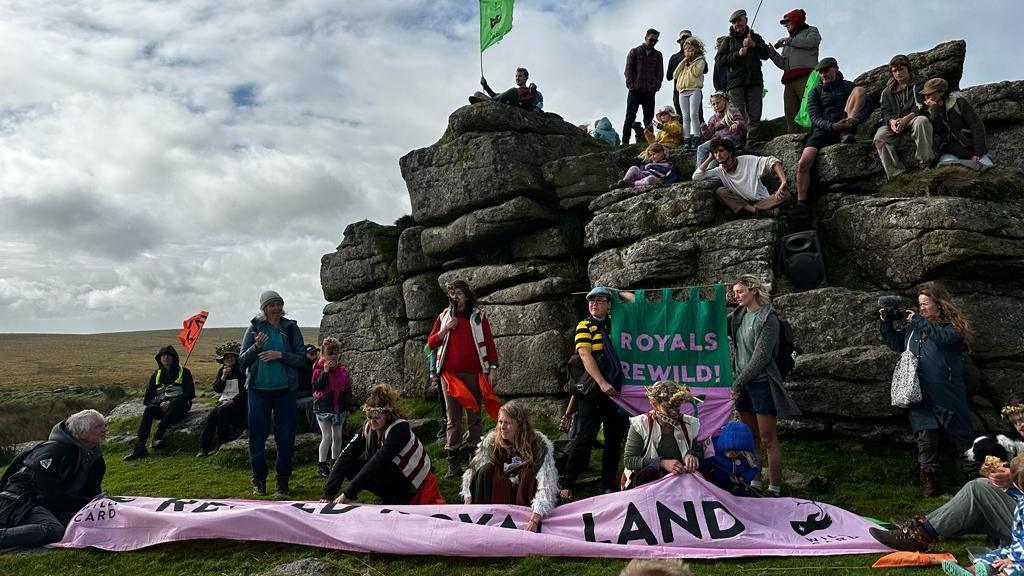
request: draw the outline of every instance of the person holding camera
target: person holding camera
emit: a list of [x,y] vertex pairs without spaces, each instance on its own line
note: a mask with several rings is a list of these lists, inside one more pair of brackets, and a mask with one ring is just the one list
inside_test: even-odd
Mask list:
[[[449,468],[445,478],[452,479],[462,477],[462,466],[470,460],[476,450],[482,435],[481,403],[492,417],[497,420],[500,401],[495,392],[498,358],[489,322],[485,313],[477,304],[477,296],[465,280],[454,280],[445,286],[450,304],[436,319],[427,340],[427,347],[436,352],[436,371],[443,386],[446,409],[446,449]],[[466,412],[466,435],[462,430],[463,412]]]
[[927,283],[918,289],[918,311],[905,310],[906,318],[901,327],[895,327],[901,315],[895,305],[880,308],[880,330],[883,341],[894,351],[901,352],[908,348],[917,356],[917,374],[922,394],[922,401],[909,407],[911,427],[915,435],[923,492],[926,497],[934,497],[940,493],[937,476],[940,465],[940,451],[944,443],[951,443],[959,455],[969,448],[974,437],[974,432],[967,403],[963,356],[972,339],[971,324],[954,303],[945,288],[936,283]]

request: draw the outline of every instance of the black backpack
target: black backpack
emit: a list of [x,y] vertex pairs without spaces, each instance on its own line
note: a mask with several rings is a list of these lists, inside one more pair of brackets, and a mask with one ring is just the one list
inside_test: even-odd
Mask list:
[[789,322],[783,319],[774,309],[772,312],[776,317],[780,324],[780,334],[775,362],[781,375],[784,380],[794,367],[796,362],[795,358],[797,354],[801,353],[802,349],[795,344],[794,334],[792,326]]

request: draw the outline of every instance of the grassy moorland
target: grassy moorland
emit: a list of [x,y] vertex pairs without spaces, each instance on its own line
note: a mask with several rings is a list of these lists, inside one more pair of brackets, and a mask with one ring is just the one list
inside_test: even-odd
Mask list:
[[[456,559],[440,557],[404,557],[348,553],[290,545],[220,541],[198,541],[163,545],[128,553],[111,553],[93,550],[55,551],[0,556],[0,575],[109,575],[113,576],[244,575],[269,573],[276,566],[303,558],[316,558],[332,567],[332,574],[443,576],[459,574],[488,575],[555,575],[590,576],[618,574],[624,561],[548,558]],[[74,336],[0,335],[0,358],[15,358],[13,369],[23,379],[20,383],[6,373],[0,390],[0,420],[33,405],[29,392],[72,386],[100,387],[112,382],[136,392],[152,368],[152,354],[162,344],[174,341],[173,330],[116,335]],[[793,489],[793,495],[833,503],[861,514],[886,519],[930,511],[948,498],[923,499],[919,496],[914,459],[910,448],[832,438],[784,439],[786,467],[800,472],[823,475],[832,481],[824,491]],[[195,447],[178,437],[164,454],[128,464],[121,460],[128,447],[115,445],[105,447],[108,469],[103,488],[110,494],[194,498],[249,498],[249,471],[243,460],[194,458]],[[893,575],[923,573],[912,569],[876,570],[869,567],[878,556],[803,557],[691,562],[696,575],[863,574]],[[200,384],[213,375],[212,348],[221,340],[239,337],[241,330],[208,330],[197,349],[194,367]],[[311,461],[298,462],[292,482],[293,499],[316,500],[323,485]],[[439,478],[447,470],[440,445],[434,443],[427,446],[436,467],[442,492],[449,501],[457,501],[457,483]],[[37,365],[41,371],[62,359],[93,379],[78,380],[75,368],[52,368],[63,380],[30,370]],[[430,402],[409,400],[405,404],[410,416],[428,416],[434,408]],[[952,552],[962,559],[964,547],[978,540],[945,541],[938,549]],[[133,422],[117,424],[114,434],[132,430]],[[84,394],[82,403],[115,401],[101,394],[99,401]],[[74,393],[62,392],[45,398],[74,397]],[[955,491],[954,478],[945,483]],[[91,350],[87,353],[62,351]]]

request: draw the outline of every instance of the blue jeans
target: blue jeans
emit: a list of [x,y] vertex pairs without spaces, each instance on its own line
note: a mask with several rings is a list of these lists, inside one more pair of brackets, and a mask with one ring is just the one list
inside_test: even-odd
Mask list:
[[274,436],[277,447],[276,462],[276,477],[278,482],[289,479],[292,468],[297,413],[296,406],[296,392],[287,388],[278,390],[258,390],[249,388],[248,393],[249,451],[249,458],[254,479],[265,481],[268,474],[265,453],[265,445],[273,414]]
[[[697,147],[696,154],[696,162],[695,166],[699,167],[710,154],[711,140],[702,143]],[[708,170],[718,166],[718,162],[716,160],[712,160],[707,167]]]

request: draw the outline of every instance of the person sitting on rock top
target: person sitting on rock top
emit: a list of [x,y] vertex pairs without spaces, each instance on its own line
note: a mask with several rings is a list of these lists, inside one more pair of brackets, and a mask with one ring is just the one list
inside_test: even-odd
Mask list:
[[[438,490],[428,454],[397,406],[398,392],[390,386],[381,382],[372,388],[363,407],[367,420],[361,431],[347,444],[334,465],[324,487],[320,502],[333,501],[340,504],[356,502],[361,491],[368,490],[379,498],[383,504],[395,505],[410,504],[445,504]],[[349,482],[347,488],[338,495],[342,485],[347,478]]]
[[178,354],[173,346],[168,345],[160,349],[155,357],[158,368],[150,376],[143,399],[144,409],[137,434],[137,439],[131,453],[124,457],[124,461],[131,461],[149,456],[146,445],[154,420],[161,420],[154,434],[152,448],[157,449],[163,445],[165,434],[170,426],[182,420],[190,409],[195,395],[194,381],[190,370],[180,365]]
[[701,461],[700,472],[707,480],[737,496],[749,496],[753,494],[750,484],[760,476],[760,467],[757,459],[752,432],[742,421],[731,421],[724,426],[713,441],[714,455],[706,457]]
[[922,90],[929,117],[934,130],[935,145],[939,166],[957,164],[977,170],[987,170],[995,165],[989,156],[984,124],[967,98],[957,93],[948,94],[948,82],[942,78],[932,78],[926,82]]
[[217,406],[209,413],[200,435],[200,449],[196,456],[204,457],[213,453],[215,440],[218,446],[236,438],[232,434],[232,428],[245,430],[247,421],[247,393],[245,387],[245,376],[238,362],[240,344],[236,341],[228,341],[216,348],[216,361],[221,365],[216,373],[212,387],[214,391],[220,395]]
[[665,106],[656,113],[654,127],[657,131],[656,133],[650,129],[645,130],[644,135],[647,142],[652,143],[658,143],[668,147],[673,147],[678,145],[682,142],[683,134],[683,127],[671,106]]
[[472,103],[488,100],[492,100],[531,111],[541,111],[543,107],[543,96],[534,83],[525,84],[529,77],[529,73],[526,68],[520,67],[515,70],[515,86],[499,94],[490,88],[485,78],[481,76],[480,83],[486,94],[478,92],[468,99]]
[[890,80],[882,92],[880,110],[883,123],[875,133],[873,141],[888,179],[892,179],[906,171],[896,152],[895,144],[904,136],[909,135],[914,143],[916,157],[920,168],[928,168],[934,159],[933,138],[933,128],[925,110],[923,92],[924,78],[915,83],[909,58],[901,54],[893,57],[889,63]]
[[[901,522],[895,522],[892,529],[870,528],[869,532],[879,542],[896,550],[925,552],[935,541],[953,539],[968,534],[982,534],[987,537],[990,545],[1006,545],[1014,541],[1011,531],[1016,500],[1006,492],[1013,484],[1009,467],[1004,466],[972,480],[963,485],[951,499],[930,513]],[[1024,392],[1014,391],[1001,412],[1004,421],[1011,426],[1018,437],[1024,437]]]
[[816,67],[821,77],[821,81],[811,92],[808,97],[808,114],[812,123],[812,131],[806,140],[797,167],[797,199],[800,207],[805,211],[810,187],[811,169],[816,159],[820,148],[841,142],[848,143],[853,142],[856,127],[865,120],[870,109],[866,104],[866,94],[864,88],[844,79],[834,58],[829,57],[821,60]]
[[620,137],[613,127],[610,120],[606,117],[602,117],[594,122],[588,131],[589,135],[597,139],[616,146],[620,145]]
[[650,145],[644,152],[641,166],[631,166],[620,181],[609,186],[609,190],[632,187],[659,185],[669,185],[678,181],[678,171],[674,163],[668,160],[665,145],[658,143]]
[[558,473],[555,466],[553,443],[542,433],[534,429],[530,422],[528,411],[521,402],[511,401],[500,408],[496,428],[485,436],[463,476],[461,494],[466,504],[505,504],[531,507],[533,512],[528,522],[523,529],[539,533],[541,520],[557,506],[558,494]]
[[667,475],[674,475],[697,472],[703,452],[701,444],[696,441],[700,426],[699,420],[680,411],[681,406],[694,398],[687,387],[671,381],[658,381],[647,388],[647,397],[652,407],[650,411],[630,418],[628,432],[623,456],[624,462],[624,489],[629,489],[658,480]]
[[[709,118],[707,122],[701,125],[701,132],[705,141],[697,147],[695,165],[700,166],[710,154],[711,141],[717,138],[725,138],[733,141],[737,149],[743,144],[746,134],[746,119],[738,109],[730,105],[730,98],[727,92],[716,92],[710,96],[710,102],[715,113]],[[708,167],[713,168],[719,165],[713,158]]]
[[[497,418],[500,401],[495,393],[498,359],[489,321],[483,310],[477,305],[478,299],[468,283],[463,280],[453,280],[445,286],[450,305],[438,315],[427,339],[427,347],[437,352],[436,369],[440,377],[445,395],[447,426],[446,446],[448,465],[447,478],[458,478],[462,476],[461,466],[470,460],[482,436],[481,402],[492,418]],[[467,435],[462,434],[463,412],[466,413]]]
[[318,473],[325,478],[329,475],[331,467],[327,460],[329,455],[333,459],[337,459],[343,448],[343,426],[347,415],[353,404],[351,380],[348,370],[340,358],[341,350],[340,342],[336,338],[328,337],[321,344],[321,354],[313,368],[314,409],[322,437],[319,446]]
[[[710,148],[711,153],[696,169],[691,179],[697,181],[718,178],[723,185],[716,190],[717,199],[736,214],[744,212],[756,218],[767,217],[776,217],[780,214],[777,206],[787,198],[787,179],[780,161],[772,156],[759,157],[751,155],[735,156],[736,145],[731,139],[717,138],[711,141]],[[770,193],[760,179],[773,173],[781,180],[779,186],[774,193]],[[712,160],[717,161],[719,166],[708,169]]]

